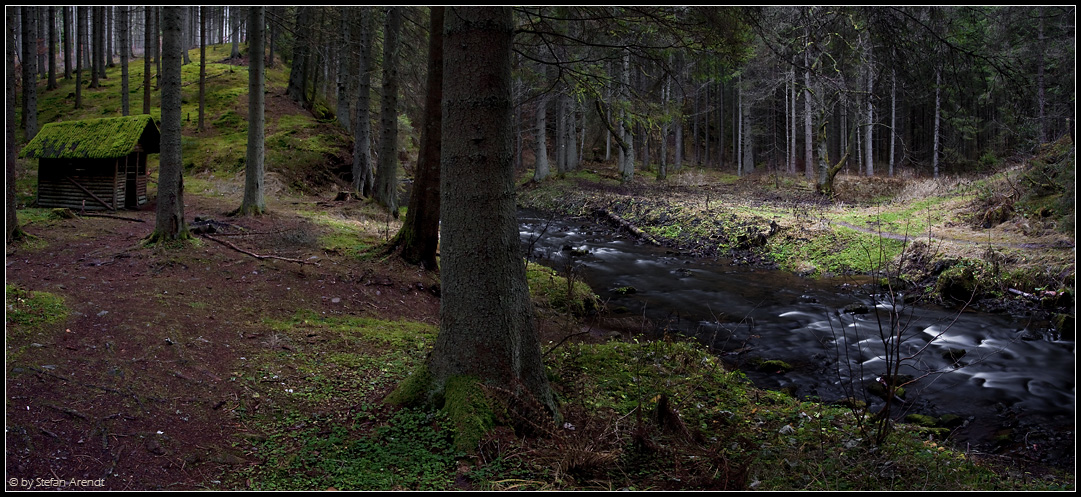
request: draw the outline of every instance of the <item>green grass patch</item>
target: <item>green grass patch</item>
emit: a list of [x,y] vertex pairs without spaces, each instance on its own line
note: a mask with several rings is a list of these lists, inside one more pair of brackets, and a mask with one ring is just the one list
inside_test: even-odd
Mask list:
[[63,297],[48,292],[26,290],[16,285],[5,284],[5,301],[6,309],[5,320],[8,338],[26,337],[44,329],[48,326],[65,320],[68,313]]
[[904,242],[835,226],[833,230],[804,241],[790,240],[780,241],[770,244],[770,257],[783,269],[796,272],[811,273],[816,275],[857,273],[866,274],[884,271],[886,262],[891,261],[900,254],[904,247]]
[[17,362],[24,352],[38,342],[47,344],[50,336],[60,333],[60,324],[66,322],[69,312],[63,297],[49,292],[27,290],[17,285],[5,284],[5,322],[6,362],[9,366]]
[[234,447],[265,457],[266,464],[247,467],[233,475],[226,487],[255,489],[262,490],[324,490],[331,487],[343,490],[409,489],[414,490],[440,490],[453,483],[455,451],[451,447],[452,433],[441,414],[409,410],[392,412],[380,403],[383,396],[421,364],[434,342],[436,327],[423,323],[354,317],[330,317],[311,311],[300,311],[287,320],[264,320],[267,331],[262,337],[262,350],[237,361],[230,381],[239,383],[246,395],[238,399],[234,412],[239,422],[256,435],[235,440]]

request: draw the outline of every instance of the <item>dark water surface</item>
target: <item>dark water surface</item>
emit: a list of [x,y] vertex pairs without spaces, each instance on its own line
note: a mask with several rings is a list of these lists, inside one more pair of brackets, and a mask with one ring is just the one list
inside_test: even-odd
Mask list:
[[[891,335],[890,312],[899,313],[901,355],[911,358],[903,362],[900,373],[921,378],[907,388],[902,411],[934,415],[955,414],[966,420],[954,433],[955,441],[988,447],[995,438],[1006,433],[1014,440],[1012,450],[1030,450],[1033,457],[1044,460],[1065,457],[1062,451],[1072,453],[1075,410],[1075,342],[1058,340],[1044,328],[1024,317],[924,306],[892,305],[886,295],[871,295],[867,279],[810,280],[782,271],[734,265],[729,261],[696,259],[644,244],[591,221],[557,218],[538,212],[520,211],[520,237],[531,258],[561,271],[569,266],[613,308],[623,306],[631,315],[648,317],[658,329],[694,337],[710,346],[729,363],[738,365],[757,386],[769,389],[784,389],[802,398],[814,397],[830,403],[852,395],[866,397],[865,385],[885,373],[885,337]],[[759,371],[752,367],[754,359],[783,360],[794,367],[790,372]],[[869,312],[855,313],[843,310],[853,304]],[[635,293],[625,294],[612,290],[633,286]]]

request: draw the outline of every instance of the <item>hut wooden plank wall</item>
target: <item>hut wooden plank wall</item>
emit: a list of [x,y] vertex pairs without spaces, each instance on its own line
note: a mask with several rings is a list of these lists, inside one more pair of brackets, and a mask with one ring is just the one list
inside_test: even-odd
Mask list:
[[35,137],[24,147],[21,157],[39,159],[37,206],[42,207],[66,207],[76,209],[101,210],[136,209],[147,202],[147,155],[159,152],[160,134],[150,115],[139,115],[52,123],[44,125]]

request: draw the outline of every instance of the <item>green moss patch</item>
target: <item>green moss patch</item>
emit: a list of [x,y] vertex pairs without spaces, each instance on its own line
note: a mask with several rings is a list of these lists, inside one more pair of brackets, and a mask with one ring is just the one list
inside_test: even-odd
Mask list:
[[571,313],[580,316],[595,310],[599,307],[599,298],[588,285],[581,281],[570,279],[545,266],[531,262],[527,262],[526,269],[527,281],[531,295],[534,300],[553,309]]

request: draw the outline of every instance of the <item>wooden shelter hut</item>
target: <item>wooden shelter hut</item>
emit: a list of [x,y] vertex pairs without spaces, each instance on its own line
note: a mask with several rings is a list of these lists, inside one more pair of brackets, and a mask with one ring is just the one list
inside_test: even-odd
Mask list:
[[45,124],[36,135],[22,150],[20,157],[39,159],[37,205],[41,207],[60,207],[101,210],[136,209],[147,201],[147,154],[159,153],[160,133],[151,116],[143,115],[58,122]]

